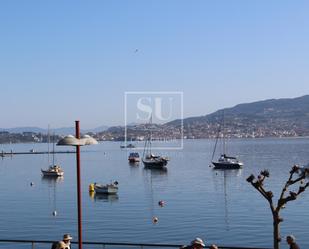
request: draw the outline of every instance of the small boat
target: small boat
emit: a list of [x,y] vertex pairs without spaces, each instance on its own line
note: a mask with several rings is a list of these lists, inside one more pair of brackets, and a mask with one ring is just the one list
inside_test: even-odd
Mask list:
[[59,177],[64,175],[64,171],[62,170],[60,166],[56,165],[52,165],[54,166],[51,166],[46,170],[41,169],[41,171],[44,177]]
[[120,145],[120,148],[135,148],[135,147],[131,142],[130,144],[124,145]]
[[[214,169],[221,169],[225,170],[234,169],[239,169],[243,167],[243,163],[233,156],[227,156],[226,153],[226,142],[224,128],[224,110],[223,112],[223,123],[220,127],[218,131],[218,132],[214,149],[212,157],[212,164],[214,165]],[[217,161],[213,161],[218,141],[219,138],[221,133],[221,129],[222,129],[222,133],[223,149],[223,153],[222,153]]]
[[94,183],[94,190],[96,194],[117,194],[118,190],[118,183],[116,180],[115,182],[108,184],[102,184]]
[[130,153],[128,159],[130,163],[133,163],[140,162],[140,158],[139,153],[135,152],[131,152],[133,153]]

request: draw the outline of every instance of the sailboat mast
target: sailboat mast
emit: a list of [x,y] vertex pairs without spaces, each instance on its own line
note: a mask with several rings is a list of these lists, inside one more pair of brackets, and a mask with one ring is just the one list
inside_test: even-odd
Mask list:
[[143,158],[144,158],[146,154],[146,156],[151,155],[151,144],[152,134],[151,130],[152,118],[152,114],[149,121],[150,134],[149,132],[149,134],[145,141],[145,144],[143,154]]
[[56,165],[55,164],[55,142],[54,141],[55,137],[55,133],[53,133],[53,153],[52,160],[53,158],[52,162],[53,162],[52,166]]
[[225,131],[225,112],[223,109],[223,153],[225,156],[226,152],[226,146]]
[[48,165],[50,165],[50,127],[48,124],[48,142],[47,140],[48,144]]
[[152,135],[151,126],[150,128],[150,132],[149,145],[149,154],[151,155],[152,154],[151,149],[152,145],[151,140],[152,142]]
[[151,148],[152,150],[151,146],[152,148],[152,112],[150,117],[149,124],[150,131],[149,138],[149,155],[153,154],[152,153]]
[[221,128],[220,125],[218,130],[216,139],[214,148],[211,160],[212,162],[215,154],[218,141],[218,140],[220,136],[220,132]]

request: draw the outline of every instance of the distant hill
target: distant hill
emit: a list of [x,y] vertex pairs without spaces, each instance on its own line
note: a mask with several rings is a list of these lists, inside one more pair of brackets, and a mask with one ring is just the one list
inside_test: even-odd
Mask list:
[[44,133],[45,131],[46,130],[38,127],[15,127],[13,128],[0,128],[0,132],[6,131],[12,133],[18,133],[27,132]]
[[98,128],[90,129],[83,131],[84,133],[88,132],[92,132],[96,133],[104,131],[108,129],[109,127],[110,126],[101,125],[103,126],[96,127]]
[[[309,95],[296,98],[272,99],[250,103],[240,104],[230,108],[222,109],[207,115],[187,118],[183,120],[185,131],[193,136],[201,136],[201,130],[209,137],[209,133],[213,129],[222,123],[224,113],[225,126],[230,136],[237,136],[237,134],[241,134],[246,137],[284,136],[309,136]],[[165,124],[169,126],[179,126],[179,119]],[[204,132],[206,128],[210,131],[208,132]]]
[[[37,127],[16,127],[14,128],[0,128],[0,132],[2,131],[6,131],[12,133],[17,133],[30,132],[46,134],[48,133],[48,129],[44,129]],[[64,127],[60,128],[54,128],[56,129],[51,128],[50,132],[53,133],[54,133],[57,135],[63,135],[74,134],[75,132],[75,127]],[[92,129],[83,129],[82,128],[81,133],[95,132],[94,133],[103,131],[108,129],[108,126],[104,126],[105,125]]]
[[[309,94],[301,97],[288,99],[289,98],[281,99],[273,99],[244,104],[239,104],[234,107],[225,109],[225,114],[229,116],[246,116],[258,118],[275,118],[284,119],[299,118],[305,121],[308,121],[309,107]],[[217,116],[223,110],[220,110],[208,116],[213,117]]]
[[[255,118],[259,119],[270,118],[298,118],[305,119],[305,121],[309,121],[308,119],[309,111],[309,94],[301,97],[295,98],[273,99],[249,103],[239,104],[233,107],[229,108],[221,109],[213,113],[204,116],[192,117],[184,119],[184,123],[200,122],[217,120],[218,118],[222,119],[223,111],[224,109],[224,114],[227,119],[234,117],[242,118],[247,117]],[[167,124],[171,124],[176,121],[172,121]]]

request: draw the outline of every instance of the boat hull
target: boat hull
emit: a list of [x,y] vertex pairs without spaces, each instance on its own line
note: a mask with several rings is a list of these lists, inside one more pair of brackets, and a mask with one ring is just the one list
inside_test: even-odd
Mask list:
[[54,172],[43,170],[41,170],[42,173],[44,177],[60,177],[64,175],[64,172]]
[[117,194],[118,190],[118,187],[117,186],[107,185],[95,185],[94,188],[95,193],[98,194]]
[[214,169],[240,169],[244,166],[243,165],[242,163],[236,163],[220,162],[212,162],[213,166],[214,164]]

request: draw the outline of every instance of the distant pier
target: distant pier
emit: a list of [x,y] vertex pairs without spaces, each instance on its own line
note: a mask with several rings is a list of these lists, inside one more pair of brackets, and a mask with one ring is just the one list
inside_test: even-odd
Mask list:
[[0,157],[3,157],[17,155],[31,155],[48,154],[62,154],[77,153],[74,151],[54,151],[50,152],[46,151],[33,151],[19,152],[15,152],[11,150],[10,152],[1,151],[0,153]]

